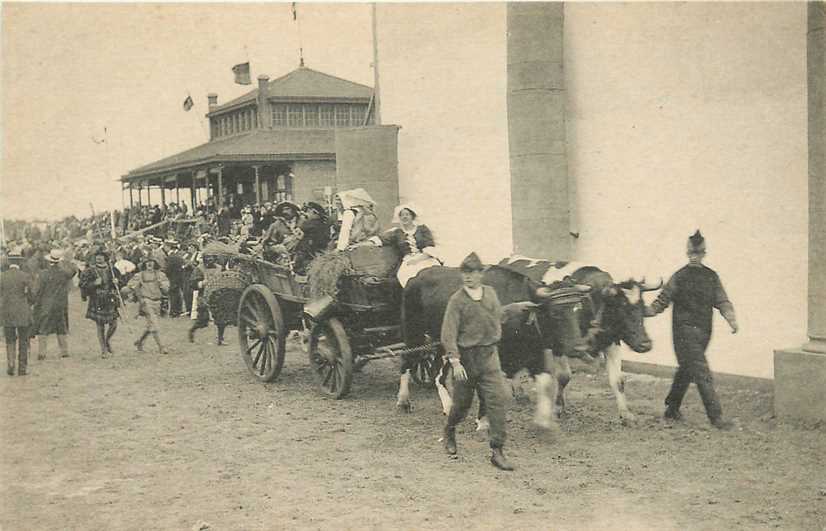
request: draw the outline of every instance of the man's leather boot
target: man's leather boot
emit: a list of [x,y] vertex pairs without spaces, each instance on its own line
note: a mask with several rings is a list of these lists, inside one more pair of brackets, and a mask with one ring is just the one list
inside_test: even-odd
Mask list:
[[490,461],[493,465],[501,470],[508,471],[513,471],[514,469],[513,465],[510,464],[504,455],[501,447],[492,448],[492,452]]
[[450,455],[457,455],[457,445],[455,435],[455,428],[451,427],[446,427],[444,431],[444,444],[446,452]]

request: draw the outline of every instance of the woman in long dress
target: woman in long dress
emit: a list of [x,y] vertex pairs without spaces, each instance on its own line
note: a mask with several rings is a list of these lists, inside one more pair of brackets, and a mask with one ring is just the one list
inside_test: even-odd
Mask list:
[[401,263],[397,272],[397,277],[402,287],[406,286],[407,282],[422,270],[435,265],[442,265],[438,258],[432,233],[427,226],[417,221],[418,217],[416,207],[409,203],[400,205],[395,208],[393,220],[398,226],[370,239],[375,245],[394,246],[402,257]]

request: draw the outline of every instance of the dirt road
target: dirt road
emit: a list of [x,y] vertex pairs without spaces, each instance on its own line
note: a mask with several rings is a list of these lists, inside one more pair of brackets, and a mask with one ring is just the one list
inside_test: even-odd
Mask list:
[[443,529],[447,528],[582,529],[826,529],[826,427],[796,428],[777,424],[771,417],[771,394],[721,386],[723,409],[739,428],[726,434],[708,429],[696,391],[692,389],[683,410],[688,420],[671,428],[658,419],[669,381],[631,374],[626,389],[637,422],[630,426],[620,424],[604,372],[578,371],[569,387],[569,413],[559,434],[545,435],[532,429],[530,403],[515,400],[509,416],[507,453],[518,468],[514,473],[499,472],[488,463],[487,445],[469,420],[459,432],[460,460],[445,458],[439,440],[443,421],[435,391],[414,388],[415,411],[409,415],[396,412],[397,360],[376,361],[355,377],[351,397],[338,402],[321,396],[298,344],[289,343],[286,366],[278,383],[260,384],[248,374],[236,347],[235,328],[229,329],[230,346],[215,347],[212,329],[202,330],[194,345],[185,342],[187,319],[164,320],[162,334],[172,347],[170,355],[135,352],[132,346],[140,322],[132,321],[132,334],[122,325],[114,341],[115,357],[100,360],[92,323],[82,318],[83,310],[76,291],[72,294],[70,359],[59,359],[53,342],[47,361],[31,360],[29,377],[0,377],[2,412],[0,443],[0,526],[2,530],[131,529],[186,530],[208,525],[210,529]]

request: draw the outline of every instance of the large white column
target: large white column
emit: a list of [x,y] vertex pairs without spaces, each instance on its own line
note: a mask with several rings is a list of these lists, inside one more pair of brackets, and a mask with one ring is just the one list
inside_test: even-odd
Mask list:
[[781,418],[821,421],[826,419],[826,3],[820,1],[808,3],[807,46],[809,205],[808,302],[807,342],[801,348],[775,351],[775,412]]
[[537,257],[570,260],[572,253],[569,192],[567,171],[565,115],[565,95],[563,53],[564,3],[530,2],[510,2],[507,7],[507,28],[508,134],[510,158],[513,246],[516,253]]

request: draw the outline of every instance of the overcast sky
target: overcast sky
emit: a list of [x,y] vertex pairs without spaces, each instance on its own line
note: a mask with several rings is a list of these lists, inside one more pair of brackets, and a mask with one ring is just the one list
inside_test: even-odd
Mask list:
[[[217,92],[220,104],[255,88],[233,84],[232,65],[250,61],[253,81],[260,73],[275,78],[298,67],[299,33],[307,66],[368,85],[373,85],[370,5],[298,4],[299,25],[292,20],[289,4],[41,4],[3,3],[2,8],[2,173],[0,177],[0,210],[6,218],[57,218],[68,215],[87,216],[90,202],[99,210],[122,207],[119,177],[134,168],[207,141],[207,92]],[[184,112],[181,105],[189,92],[196,105],[190,112]]]

